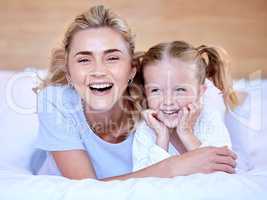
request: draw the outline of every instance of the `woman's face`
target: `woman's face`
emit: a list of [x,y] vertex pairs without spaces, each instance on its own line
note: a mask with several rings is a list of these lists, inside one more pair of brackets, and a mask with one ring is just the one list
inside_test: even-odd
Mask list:
[[161,120],[168,128],[173,128],[177,125],[178,121],[178,114],[181,108],[188,105],[190,103],[196,102],[198,100],[205,90],[205,86],[199,84],[194,71],[195,69],[195,63],[184,62],[174,58],[169,58],[165,57],[161,61],[145,66],[144,70],[145,90],[146,95],[149,108],[157,111],[159,120]]
[[92,111],[106,111],[113,107],[118,101],[123,94],[128,84],[128,80],[134,76],[136,69],[131,67],[131,58],[127,44],[120,34],[109,28],[94,28],[80,31],[75,34],[72,40],[68,57],[68,67],[71,80],[75,88],[88,105]]

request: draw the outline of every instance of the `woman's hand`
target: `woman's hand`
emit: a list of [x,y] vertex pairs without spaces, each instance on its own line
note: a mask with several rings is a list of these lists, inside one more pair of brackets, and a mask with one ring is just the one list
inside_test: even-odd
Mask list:
[[199,103],[195,103],[189,104],[182,108],[181,109],[178,114],[178,123],[176,128],[176,132],[178,135],[180,139],[188,151],[198,148],[201,144],[201,143],[198,139],[194,134],[193,130],[197,120],[200,114],[202,109],[202,105],[198,102]]
[[160,121],[159,120],[157,116],[157,112],[153,110],[149,109],[142,111],[142,116],[146,122],[149,127],[153,129],[156,134],[156,144],[160,146],[162,148],[167,151],[168,150],[169,140],[169,132],[167,127]]
[[179,156],[173,156],[171,160],[169,160],[169,164],[172,177],[182,175],[190,175],[196,173],[205,173],[205,174],[214,172],[219,171],[229,173],[235,173],[236,161],[237,157],[235,153],[234,153],[226,147],[205,147],[190,151],[183,154]]

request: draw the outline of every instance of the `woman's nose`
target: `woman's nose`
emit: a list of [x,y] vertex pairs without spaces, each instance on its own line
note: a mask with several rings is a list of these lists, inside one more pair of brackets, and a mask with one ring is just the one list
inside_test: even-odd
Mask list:
[[103,63],[96,63],[90,73],[92,76],[97,76],[97,77],[106,75],[106,69]]

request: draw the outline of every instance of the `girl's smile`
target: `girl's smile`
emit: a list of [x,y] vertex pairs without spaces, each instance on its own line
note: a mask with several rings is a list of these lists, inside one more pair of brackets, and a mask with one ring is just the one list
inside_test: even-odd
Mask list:
[[200,98],[204,91],[204,85],[199,84],[196,79],[194,71],[192,70],[194,63],[186,62],[182,61],[178,59],[165,57],[163,60],[157,62],[146,66],[144,69],[145,91],[149,108],[157,111],[159,120],[163,122],[167,126],[172,129],[177,124],[178,118],[178,114],[182,108],[186,106],[191,103],[196,102]]

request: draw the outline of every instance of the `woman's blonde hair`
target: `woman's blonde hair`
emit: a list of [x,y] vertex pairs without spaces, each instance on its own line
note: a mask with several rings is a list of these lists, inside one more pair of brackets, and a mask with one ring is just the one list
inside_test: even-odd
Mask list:
[[[48,73],[46,77],[38,87],[34,89],[36,92],[49,86],[62,85],[68,84],[68,78],[67,80],[68,72],[68,56],[70,49],[71,43],[74,36],[77,32],[88,29],[103,28],[109,28],[115,31],[120,34],[127,44],[130,55],[132,59],[132,66],[135,67],[134,53],[135,49],[134,37],[128,24],[120,17],[114,13],[109,9],[104,7],[103,5],[99,5],[91,8],[83,13],[77,16],[68,28],[65,34],[61,47],[54,50],[52,53],[51,61]],[[128,86],[125,97],[129,100],[130,99],[131,103],[127,105],[130,114],[134,121],[138,121],[139,117],[139,110],[136,108],[134,99],[131,97],[130,92],[131,88]]]
[[106,27],[116,31],[122,36],[126,43],[127,43],[130,55],[133,56],[135,47],[133,36],[131,30],[126,22],[121,18],[110,10],[101,5],[99,6],[91,7],[90,9],[79,15],[73,21],[68,28],[65,34],[61,47],[53,50],[52,54],[51,61],[47,77],[43,80],[41,84],[37,89],[42,89],[48,86],[55,85],[64,85],[68,83],[66,75],[68,74],[67,63],[68,54],[70,50],[70,46],[75,33],[82,30],[94,28],[101,28]]
[[143,74],[143,70],[146,65],[152,64],[158,61],[162,60],[165,55],[185,61],[194,62],[196,63],[195,73],[196,71],[196,77],[199,81],[200,84],[204,84],[206,78],[210,79],[214,84],[218,88],[222,91],[226,105],[230,105],[231,107],[235,107],[238,103],[237,96],[232,87],[232,82],[230,74],[226,63],[219,52],[219,50],[214,47],[210,47],[203,45],[196,48],[189,44],[183,41],[175,41],[168,43],[161,43],[156,45],[152,47],[145,53],[138,58],[141,60],[141,67],[139,70],[139,74],[136,79],[138,82],[138,84],[144,85]]

